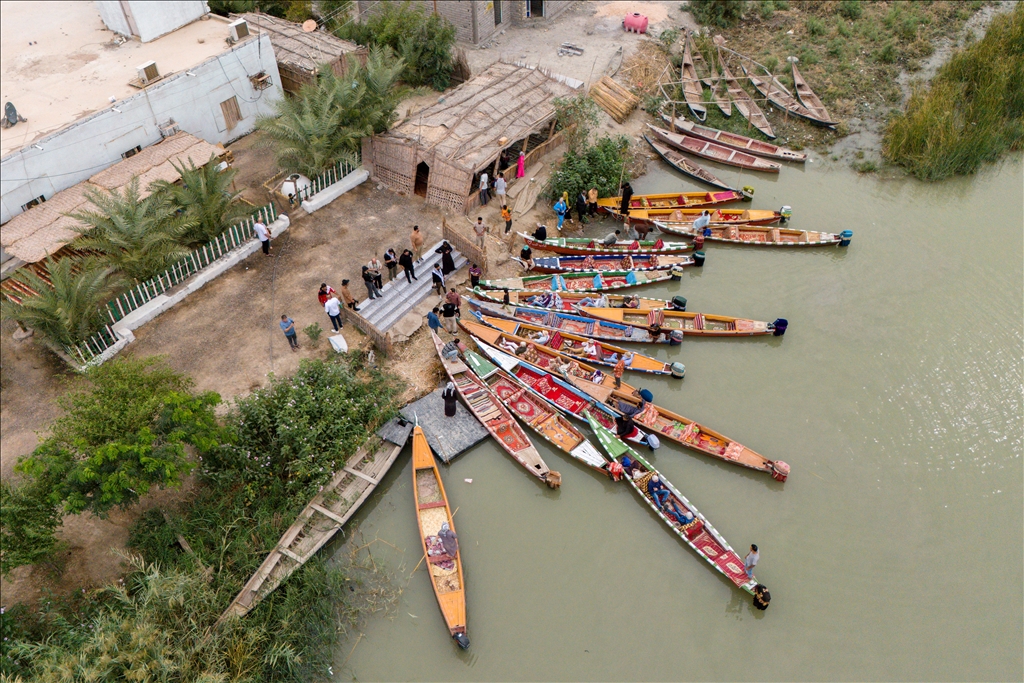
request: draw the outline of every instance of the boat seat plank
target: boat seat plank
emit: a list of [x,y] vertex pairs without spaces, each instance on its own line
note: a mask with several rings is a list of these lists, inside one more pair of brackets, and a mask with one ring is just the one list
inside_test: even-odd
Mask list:
[[374,485],[378,485],[379,481],[367,475],[360,471],[352,469],[348,467],[344,467],[343,470],[357,477],[361,478]]
[[333,520],[339,524],[344,524],[346,519],[328,509],[316,504],[311,504],[312,509],[329,518]]
[[305,559],[291,551],[286,548],[277,548],[278,552],[287,557],[300,564],[304,564]]
[[419,505],[418,509],[421,510],[430,509],[440,507],[444,507],[447,503],[444,501],[439,501],[435,502],[425,503]]

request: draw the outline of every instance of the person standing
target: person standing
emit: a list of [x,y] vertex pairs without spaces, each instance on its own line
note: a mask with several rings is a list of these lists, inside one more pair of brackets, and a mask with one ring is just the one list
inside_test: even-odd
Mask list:
[[472,226],[476,237],[476,241],[481,250],[485,250],[485,237],[488,231],[488,226],[483,221],[482,217],[478,216],[477,222]]
[[630,201],[633,195],[633,190],[629,182],[624,182],[621,187],[621,201],[620,212],[623,216],[627,215],[630,207]]
[[588,192],[587,198],[588,202],[588,214],[592,217],[597,213],[597,204],[599,193],[596,187],[592,187]]
[[494,188],[496,197],[503,206],[506,201],[506,194],[507,184],[502,174],[499,173],[494,182]]
[[300,347],[297,340],[297,334],[293,320],[286,315],[282,315],[281,318],[280,326],[293,352],[298,350]]
[[374,256],[367,264],[369,271],[372,275],[377,288],[379,290],[383,287],[382,274],[382,264],[375,254]]
[[483,172],[480,176],[479,187],[479,193],[480,203],[483,207],[487,204],[489,197],[489,180],[487,172]]
[[446,276],[456,270],[452,254],[454,250],[450,244],[445,240],[435,252],[441,254],[442,273]]
[[324,308],[330,319],[335,333],[338,333],[343,327],[343,322],[341,318],[341,304],[337,297],[332,295],[325,303]]
[[446,386],[441,395],[444,405],[444,413],[446,417],[454,417],[456,414],[457,398],[458,394],[454,383],[449,381]]
[[445,294],[445,284],[444,275],[439,264],[436,264],[431,272],[433,287],[439,296],[443,297]]
[[704,234],[705,229],[710,225],[710,213],[708,210],[704,210],[695,220],[693,224],[693,235],[699,235]]
[[620,358],[613,368],[613,373],[615,384],[615,389],[621,388],[622,378],[625,368],[625,359],[620,357]]
[[525,152],[520,151],[517,164],[516,178],[521,178],[525,176]]
[[457,316],[456,318],[457,309],[454,303],[447,301],[441,307],[442,322],[445,328],[450,334],[455,335],[457,334]]
[[384,265],[387,269],[389,281],[390,282],[396,279],[397,275],[398,261],[398,257],[393,248],[389,248],[384,255]]
[[755,544],[751,544],[750,551],[745,558],[744,561],[745,570],[747,575],[752,578],[754,569],[759,560],[759,555],[758,546]]
[[510,306],[510,293],[508,288],[503,288],[503,306]]
[[355,311],[358,311],[357,303],[350,291],[348,285],[350,281],[347,279],[343,279],[341,287],[341,292],[342,299],[349,308]]
[[577,196],[575,208],[581,225],[584,223],[584,219],[587,209],[587,201],[586,196],[581,189]]
[[414,225],[410,238],[412,248],[412,252],[415,258],[416,262],[422,261],[422,252],[424,240],[424,236],[419,230],[418,225]]
[[383,296],[377,287],[375,279],[368,266],[363,265],[362,268],[362,277],[368,293],[368,299],[372,300]]
[[260,240],[263,253],[267,256],[271,256],[271,232],[269,228],[258,219],[253,226],[254,231],[258,239]]
[[324,305],[330,297],[336,294],[335,290],[329,286],[325,283],[321,283],[318,295],[318,300],[320,305]]
[[503,204],[501,210],[501,216],[505,223],[505,235],[509,234],[512,226],[512,215],[511,210],[506,206],[508,205]]
[[398,263],[402,267],[408,283],[411,284],[413,280],[418,280],[415,273],[413,258],[414,256],[412,251],[406,249],[399,258]]
[[433,332],[437,333],[441,327],[441,323],[438,315],[439,311],[439,307],[434,307],[427,315],[427,322],[428,326]]
[[471,287],[474,288],[478,287],[482,271],[476,263],[473,263],[469,269],[469,273],[471,280]]
[[446,302],[453,303],[456,307],[456,313],[457,317],[461,318],[461,297],[453,286],[449,290],[446,296]]
[[558,217],[557,229],[561,231],[563,224],[568,212],[568,207],[561,197],[560,197],[552,208]]

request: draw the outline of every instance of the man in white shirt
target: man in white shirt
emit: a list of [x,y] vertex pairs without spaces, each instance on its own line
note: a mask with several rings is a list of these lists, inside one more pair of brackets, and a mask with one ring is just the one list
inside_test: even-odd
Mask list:
[[488,174],[485,172],[480,175],[479,191],[480,201],[482,206],[487,204],[489,198],[488,194],[489,186],[489,179]]
[[693,228],[693,234],[698,235],[703,234],[704,229],[707,228],[710,222],[710,212],[705,209],[699,217],[694,221]]
[[745,558],[744,562],[747,575],[752,578],[754,569],[759,560],[759,554],[758,547],[755,543],[750,546],[750,551]]
[[339,332],[343,327],[343,322],[341,318],[341,305],[337,296],[333,296],[325,302],[325,311],[328,315],[330,319],[335,332]]
[[271,233],[268,227],[258,220],[254,224],[253,228],[257,237],[260,241],[264,255],[270,256],[271,244]]
[[505,203],[507,184],[503,176],[499,174],[495,180],[494,189],[500,204],[504,205]]

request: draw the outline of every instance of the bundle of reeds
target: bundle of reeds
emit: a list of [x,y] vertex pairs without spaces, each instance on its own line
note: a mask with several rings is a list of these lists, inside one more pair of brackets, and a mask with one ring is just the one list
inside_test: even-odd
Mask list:
[[600,106],[618,123],[623,123],[639,103],[639,99],[625,88],[605,75],[591,87],[590,94],[591,98]]

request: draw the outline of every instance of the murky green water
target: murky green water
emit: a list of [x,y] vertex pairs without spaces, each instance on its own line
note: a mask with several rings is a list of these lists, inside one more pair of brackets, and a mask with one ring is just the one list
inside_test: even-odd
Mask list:
[[[776,179],[718,168],[727,182],[756,185],[755,208],[794,207],[794,227],[856,231],[850,249],[763,250],[709,244],[707,266],[650,294],[687,296],[691,310],[791,321],[784,339],[686,340],[681,348],[654,351],[687,364],[686,380],[630,379],[655,391],[656,400],[793,466],[785,486],[664,443],[654,463],[700,508],[740,553],[753,541],[762,548],[758,577],[772,589],[773,605],[764,614],[659,523],[626,486],[613,484],[538,442],[549,465],[563,473],[563,490],[550,492],[487,442],[443,470],[463,549],[472,648],[462,654],[447,635],[424,570],[408,575],[419,558],[407,450],[379,495],[360,515],[363,543],[377,536],[405,551],[403,555],[378,542],[378,556],[400,571],[404,592],[396,609],[365,624],[363,638],[342,644],[335,669],[338,680],[827,680],[1021,680],[1022,671],[1022,290],[1024,238],[1024,165],[1019,157],[977,177],[931,185],[858,176],[845,167],[821,164],[817,156],[805,169],[788,165]],[[665,167],[635,182],[636,192],[670,191],[690,185]]]

